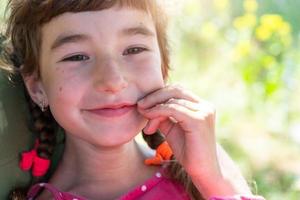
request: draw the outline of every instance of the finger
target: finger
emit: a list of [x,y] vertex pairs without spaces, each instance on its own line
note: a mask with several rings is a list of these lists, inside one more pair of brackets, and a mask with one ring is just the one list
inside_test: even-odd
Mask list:
[[149,119],[162,118],[173,118],[176,122],[180,124],[184,130],[190,132],[192,124],[195,124],[193,120],[197,120],[198,115],[197,112],[195,112],[183,106],[182,106],[175,104],[159,104],[147,110],[140,111],[145,117]]
[[156,118],[149,120],[146,126],[143,130],[144,133],[148,135],[154,134],[157,130],[161,122],[167,119],[166,117],[160,117]]
[[184,90],[181,86],[175,85],[176,86],[172,85],[173,86],[167,86],[161,89],[155,91],[149,94],[138,102],[138,107],[143,109],[151,107],[155,105],[156,104],[163,103],[167,101],[171,98],[180,99],[185,99],[190,101],[197,102],[200,100],[196,95],[185,89]]
[[[180,99],[176,99],[172,98],[163,104],[174,104],[185,107],[186,108],[192,111],[197,112],[210,113],[215,114],[216,111],[215,110],[214,106],[210,103],[205,101],[201,101],[201,103],[197,103],[189,101],[190,100]],[[138,110],[143,114],[143,109],[141,109]],[[175,123],[176,121],[176,120],[171,118],[171,122],[173,120]],[[144,109],[145,110],[150,110],[148,109]]]
[[193,111],[203,111],[214,112],[215,110],[213,105],[204,101],[198,102],[192,102],[188,100],[182,99],[177,99],[171,98],[165,103],[168,104],[175,104],[186,107],[187,108]]
[[[184,106],[168,103],[170,104],[160,104],[144,111],[144,116],[149,119],[157,119],[155,118],[166,119],[160,122],[153,125],[153,130],[158,130],[165,135],[166,139],[174,151],[174,155],[180,160],[182,156],[182,149],[186,143],[190,146],[197,146],[199,142],[199,138],[204,141],[209,143],[215,139],[214,130],[214,113],[209,112],[200,110],[196,112],[189,109]],[[173,118],[178,123],[175,123],[169,118]]]

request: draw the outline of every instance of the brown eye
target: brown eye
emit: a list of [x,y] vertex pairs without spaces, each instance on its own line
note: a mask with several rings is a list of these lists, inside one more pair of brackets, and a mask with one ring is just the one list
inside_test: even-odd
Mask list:
[[138,54],[142,52],[148,50],[146,48],[138,47],[134,47],[132,48],[126,49],[124,53],[123,54],[123,55]]
[[63,61],[71,61],[75,62],[80,61],[84,61],[89,59],[89,57],[84,55],[78,54],[80,55],[76,55],[68,57],[62,60]]

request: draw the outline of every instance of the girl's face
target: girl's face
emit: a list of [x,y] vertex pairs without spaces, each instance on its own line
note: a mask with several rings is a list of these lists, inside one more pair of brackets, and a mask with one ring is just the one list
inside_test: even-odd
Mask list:
[[[36,84],[40,90],[50,107],[52,114],[58,122],[66,131],[70,137],[76,137],[93,144],[105,146],[112,146],[122,144],[132,139],[146,125],[146,120],[137,111],[136,102],[147,94],[164,86],[164,82],[161,70],[161,58],[154,24],[150,15],[144,12],[129,8],[114,8],[92,12],[66,13],[53,19],[42,27],[42,37],[40,66],[41,78]],[[33,97],[35,92],[31,92]]]

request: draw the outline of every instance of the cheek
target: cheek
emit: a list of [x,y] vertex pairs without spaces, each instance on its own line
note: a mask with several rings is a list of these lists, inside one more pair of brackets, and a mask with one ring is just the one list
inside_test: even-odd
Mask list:
[[162,73],[161,66],[161,61],[159,56],[150,56],[152,57],[147,57],[139,60],[134,64],[132,70],[133,70],[132,74],[135,76],[131,77],[136,81],[138,86],[144,91],[148,93],[161,88],[165,85]]
[[47,79],[46,84],[46,91],[48,99],[50,106],[58,104],[59,105],[63,105],[73,103],[71,104],[77,103],[75,102],[79,100],[81,94],[80,93],[81,90],[80,87],[84,87],[83,81],[84,75],[82,76],[78,76],[78,72],[76,73],[70,73],[70,71],[66,71],[65,69],[58,69],[51,73],[51,78]]
[[54,117],[59,124],[64,128],[66,128],[74,124],[74,120],[78,118],[79,115],[78,110],[73,108],[77,108],[83,95],[82,91],[84,91],[83,87],[85,87],[82,79],[76,78],[78,76],[69,77],[71,76],[66,76],[66,72],[65,75],[59,74],[55,74],[55,79],[49,80],[51,81],[47,89],[47,93],[50,109]]

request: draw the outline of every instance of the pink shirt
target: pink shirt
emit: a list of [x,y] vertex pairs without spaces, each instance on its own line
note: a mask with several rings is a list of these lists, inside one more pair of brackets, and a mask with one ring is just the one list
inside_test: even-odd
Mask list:
[[[144,183],[138,186],[134,189],[120,197],[116,200],[190,200],[189,196],[181,184],[173,180],[168,178],[163,175],[162,171],[158,171],[153,177],[149,179]],[[50,184],[46,183],[40,183],[31,187],[29,191],[27,196],[29,200],[33,200],[37,195],[41,189],[45,188],[47,190],[52,193],[54,200],[87,200],[87,198],[69,193],[61,191],[56,188]],[[264,198],[257,196],[245,197],[247,196],[237,196],[233,197],[214,197],[209,200],[264,200]]]
[[[177,182],[173,180],[167,178],[163,176],[161,172],[157,172],[154,176],[141,185],[137,186],[137,187],[126,194],[118,198],[118,200],[148,200],[161,199],[168,200],[166,199],[179,200],[190,200],[190,199],[183,186]],[[28,193],[28,199],[34,199],[40,190],[44,188],[51,192],[55,200],[86,200],[88,199],[80,196],[65,192],[59,190],[53,186],[47,183],[40,183],[31,187]]]

